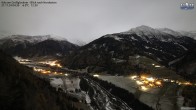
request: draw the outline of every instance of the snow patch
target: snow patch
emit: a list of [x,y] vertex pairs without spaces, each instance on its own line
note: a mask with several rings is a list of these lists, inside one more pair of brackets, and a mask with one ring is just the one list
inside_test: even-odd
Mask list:
[[59,85],[63,85],[63,82],[61,78],[51,78],[50,81],[51,79],[50,84],[55,87]]
[[86,98],[85,96],[86,100],[87,105],[88,104],[92,102],[91,101],[89,95],[86,94]]
[[145,46],[146,49],[149,49],[151,47]]
[[132,35],[131,39],[137,41],[137,39],[135,39]]
[[122,38],[119,37],[114,35],[107,35],[104,37],[109,37],[114,39],[118,41],[120,41]]
[[114,58],[111,59],[116,63],[121,63],[126,62],[126,60]]

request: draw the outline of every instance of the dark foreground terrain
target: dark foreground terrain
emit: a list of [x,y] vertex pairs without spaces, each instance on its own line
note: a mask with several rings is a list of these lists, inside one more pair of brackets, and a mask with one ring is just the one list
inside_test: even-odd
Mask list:
[[48,82],[33,75],[33,73],[31,69],[19,64],[13,59],[9,56],[8,56],[1,51],[0,52],[0,103],[0,109],[3,110],[74,110],[74,108],[72,108],[70,103],[67,99],[65,94],[54,91],[56,90],[50,86]]

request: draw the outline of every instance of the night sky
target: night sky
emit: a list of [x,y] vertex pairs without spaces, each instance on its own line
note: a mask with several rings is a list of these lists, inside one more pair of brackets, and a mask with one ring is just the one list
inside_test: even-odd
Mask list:
[[[108,34],[126,31],[132,28],[142,25],[146,25],[155,28],[170,28],[175,30],[188,31],[196,31],[196,9],[190,10],[180,10],[180,4],[185,2],[192,3],[196,4],[196,0],[49,0],[52,1],[56,1],[58,4],[44,5],[40,5],[37,7],[26,7],[28,8],[20,7],[0,7],[0,32],[9,32],[17,34],[30,35],[45,35],[50,34],[59,36],[64,37],[73,43],[77,40],[88,42],[100,37],[103,35]],[[33,1],[31,0],[3,0],[6,1]]]

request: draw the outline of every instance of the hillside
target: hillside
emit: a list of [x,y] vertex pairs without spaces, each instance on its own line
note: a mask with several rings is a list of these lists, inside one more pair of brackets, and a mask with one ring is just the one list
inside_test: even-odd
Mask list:
[[131,57],[136,55],[145,56],[163,65],[167,66],[169,62],[181,56],[185,53],[190,49],[192,49],[192,45],[196,44],[195,40],[189,37],[185,36],[179,36],[178,34],[174,34],[174,31],[168,32],[169,31],[166,32],[160,29],[156,29],[146,26],[141,26],[139,27],[133,28],[128,31],[119,33],[111,34],[106,35],[99,38],[80,48],[76,51],[65,58],[63,63],[70,68],[82,68],[91,67],[101,71],[101,70],[105,70],[109,71],[113,73],[127,73],[135,71],[144,71],[144,68],[135,69],[139,65],[135,65],[136,67],[131,66]]
[[63,56],[69,53],[78,48],[78,46],[74,44],[70,43],[70,42],[63,38],[59,38],[54,36],[49,35],[43,36],[33,36],[17,35],[14,35],[6,37],[0,39],[0,49],[4,50],[7,53],[13,56],[30,57],[50,56]]
[[71,105],[67,99],[66,99],[64,94],[56,92],[55,89],[50,86],[48,82],[33,75],[33,74],[32,70],[28,68],[17,63],[14,59],[0,51],[0,102],[0,106],[1,110],[72,110]]
[[171,67],[175,68],[176,72],[181,75],[190,80],[195,81],[196,75],[196,49],[196,45],[194,46],[192,46],[195,47],[195,48],[194,48],[188,51],[181,57],[171,62],[170,63],[170,67]]

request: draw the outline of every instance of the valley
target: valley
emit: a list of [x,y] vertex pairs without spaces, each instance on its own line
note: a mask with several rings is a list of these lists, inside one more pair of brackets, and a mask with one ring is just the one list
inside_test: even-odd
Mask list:
[[[24,79],[26,78],[26,74],[39,78],[47,83],[51,88],[47,90],[49,94],[52,91],[58,95],[54,97],[55,104],[60,103],[57,107],[61,108],[81,110],[158,110],[179,110],[183,107],[194,107],[196,96],[195,92],[196,88],[195,74],[196,70],[195,61],[196,63],[196,40],[187,35],[168,29],[157,29],[142,25],[124,32],[105,35],[83,46],[78,46],[77,44],[73,44],[65,39],[61,39],[57,37],[49,35],[43,36],[36,36],[14,35],[0,39],[0,50],[9,56],[4,55],[3,57],[13,57],[21,67],[26,71],[23,75]],[[16,82],[20,81],[20,70],[14,70],[16,71],[8,70],[18,74],[17,75]],[[2,58],[3,62],[10,62],[6,59]],[[13,66],[9,68],[15,68],[15,66]],[[29,80],[33,83],[33,79]],[[42,101],[42,95],[40,95],[41,99]],[[61,103],[65,104],[64,107]],[[15,61],[11,61],[12,64]]]
[[[74,70],[70,70],[66,68],[64,68],[59,64],[57,60],[51,59],[46,60],[48,61],[36,61],[25,59],[20,58],[18,57],[14,57],[16,58],[18,62],[31,68],[35,71],[35,75],[43,79],[48,80],[49,80],[52,87],[56,88],[56,91],[62,92],[66,93],[67,96],[76,100],[72,102],[74,108],[80,109],[83,110],[89,110],[102,109],[111,110],[116,109],[116,110],[120,109],[125,110],[132,110],[127,104],[115,96],[111,94],[97,83],[88,77],[87,73],[80,71]],[[89,83],[82,86],[90,85],[89,86],[93,91],[97,92],[93,93],[82,91],[80,86],[81,80],[86,81]],[[96,104],[94,104],[90,102],[94,102]]]
[[110,82],[115,85],[124,89],[127,90],[135,95],[140,101],[157,110],[161,109],[164,110],[179,110],[183,104],[183,96],[181,95],[182,89],[186,86],[196,86],[196,83],[192,83],[189,81],[187,81],[182,77],[176,74],[173,70],[169,69],[162,65],[152,60],[142,56],[135,56],[137,57],[132,57],[131,62],[136,62],[141,65],[146,67],[149,71],[150,69],[150,74],[148,73],[139,73],[141,74],[135,73],[130,73],[130,75],[112,75],[101,73],[96,73],[92,74],[93,76],[103,80],[106,81]]
[[[34,60],[24,59],[17,57],[14,58],[20,63],[32,68],[37,76],[50,81],[51,86],[55,88],[59,91],[65,92],[68,96],[76,98],[78,101],[74,102],[73,106],[76,106],[80,108],[85,110],[89,109],[90,110],[99,109],[114,110],[114,109],[118,110],[118,108],[122,110],[133,110],[126,103],[117,97],[113,95],[107,90],[103,87],[99,85],[96,81],[89,77],[89,76],[97,78],[111,83],[118,87],[122,88],[129,91],[129,92],[134,94],[134,97],[156,110],[164,109],[171,110],[178,110],[183,104],[183,98],[181,94],[183,87],[189,85],[196,86],[196,82],[195,84],[185,80],[180,76],[176,74],[162,65],[151,60],[145,57],[140,56],[139,58],[137,55],[137,62],[141,62],[142,59],[142,65],[148,66],[148,70],[150,68],[152,74],[148,74],[142,73],[140,74],[132,73],[129,75],[112,75],[104,73],[87,73],[87,70],[74,70],[65,68],[60,64],[58,60],[52,59],[45,59],[37,60],[39,59]],[[93,91],[86,91],[81,89],[81,80],[86,83],[82,86],[89,86]],[[157,74],[154,73],[157,72]]]

